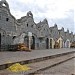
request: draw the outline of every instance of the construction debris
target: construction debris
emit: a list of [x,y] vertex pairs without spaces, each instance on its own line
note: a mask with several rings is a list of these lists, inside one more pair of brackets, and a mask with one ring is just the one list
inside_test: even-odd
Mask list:
[[16,72],[27,71],[31,69],[31,68],[26,65],[22,65],[18,63],[12,65],[8,68],[6,69],[12,72]]
[[21,51],[32,51],[30,50],[29,49],[24,43],[19,43],[21,44],[18,44],[18,50]]
[[75,40],[73,43],[72,41],[70,48],[75,48]]

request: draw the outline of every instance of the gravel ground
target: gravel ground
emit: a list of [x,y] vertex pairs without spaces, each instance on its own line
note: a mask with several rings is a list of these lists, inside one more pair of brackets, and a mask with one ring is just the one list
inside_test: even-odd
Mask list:
[[65,62],[62,64],[60,64],[54,67],[47,69],[43,71],[39,72],[39,74],[34,74],[37,75],[75,75],[75,58],[70,60],[66,62]]

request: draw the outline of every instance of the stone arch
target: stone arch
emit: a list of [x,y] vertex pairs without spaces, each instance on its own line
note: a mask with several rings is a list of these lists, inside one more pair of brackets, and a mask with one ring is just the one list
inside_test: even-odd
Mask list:
[[65,43],[65,47],[68,48],[70,48],[70,40],[68,38]]
[[49,38],[46,38],[46,49],[49,49]]
[[52,50],[52,39],[50,39],[50,47]]
[[27,14],[27,16],[29,16],[33,18],[33,15],[31,11],[30,10]]
[[9,8],[9,5],[6,0],[1,0],[0,2],[0,6],[4,6],[8,8]]
[[35,38],[36,37],[32,36],[32,40],[31,49],[35,49]]
[[24,42],[27,47],[29,46],[29,37],[26,35],[24,38]]
[[13,44],[15,44],[24,43],[24,38],[26,34],[25,33],[21,33],[21,34],[16,36],[13,40]]

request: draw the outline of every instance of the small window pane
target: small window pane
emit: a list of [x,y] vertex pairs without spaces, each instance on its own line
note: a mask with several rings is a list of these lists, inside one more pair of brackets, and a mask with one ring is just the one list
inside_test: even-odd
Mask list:
[[8,19],[10,18],[6,18],[6,21],[10,20]]
[[27,26],[28,28],[28,24],[27,22]]

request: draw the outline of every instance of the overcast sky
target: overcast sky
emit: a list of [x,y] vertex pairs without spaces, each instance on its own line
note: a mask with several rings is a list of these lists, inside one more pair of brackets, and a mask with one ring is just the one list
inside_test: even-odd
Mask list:
[[9,4],[12,15],[14,15],[17,19],[23,16],[25,16],[28,11],[31,11],[33,14],[34,20],[37,24],[40,20],[41,21],[45,18],[47,18],[48,22],[50,27],[54,25],[56,23],[58,26],[58,28],[64,27],[66,31],[67,27],[70,31],[71,33],[71,31],[75,32],[74,30],[75,28],[74,22],[75,24],[74,13],[75,13],[74,10],[74,6],[75,0],[7,0],[7,1]]

